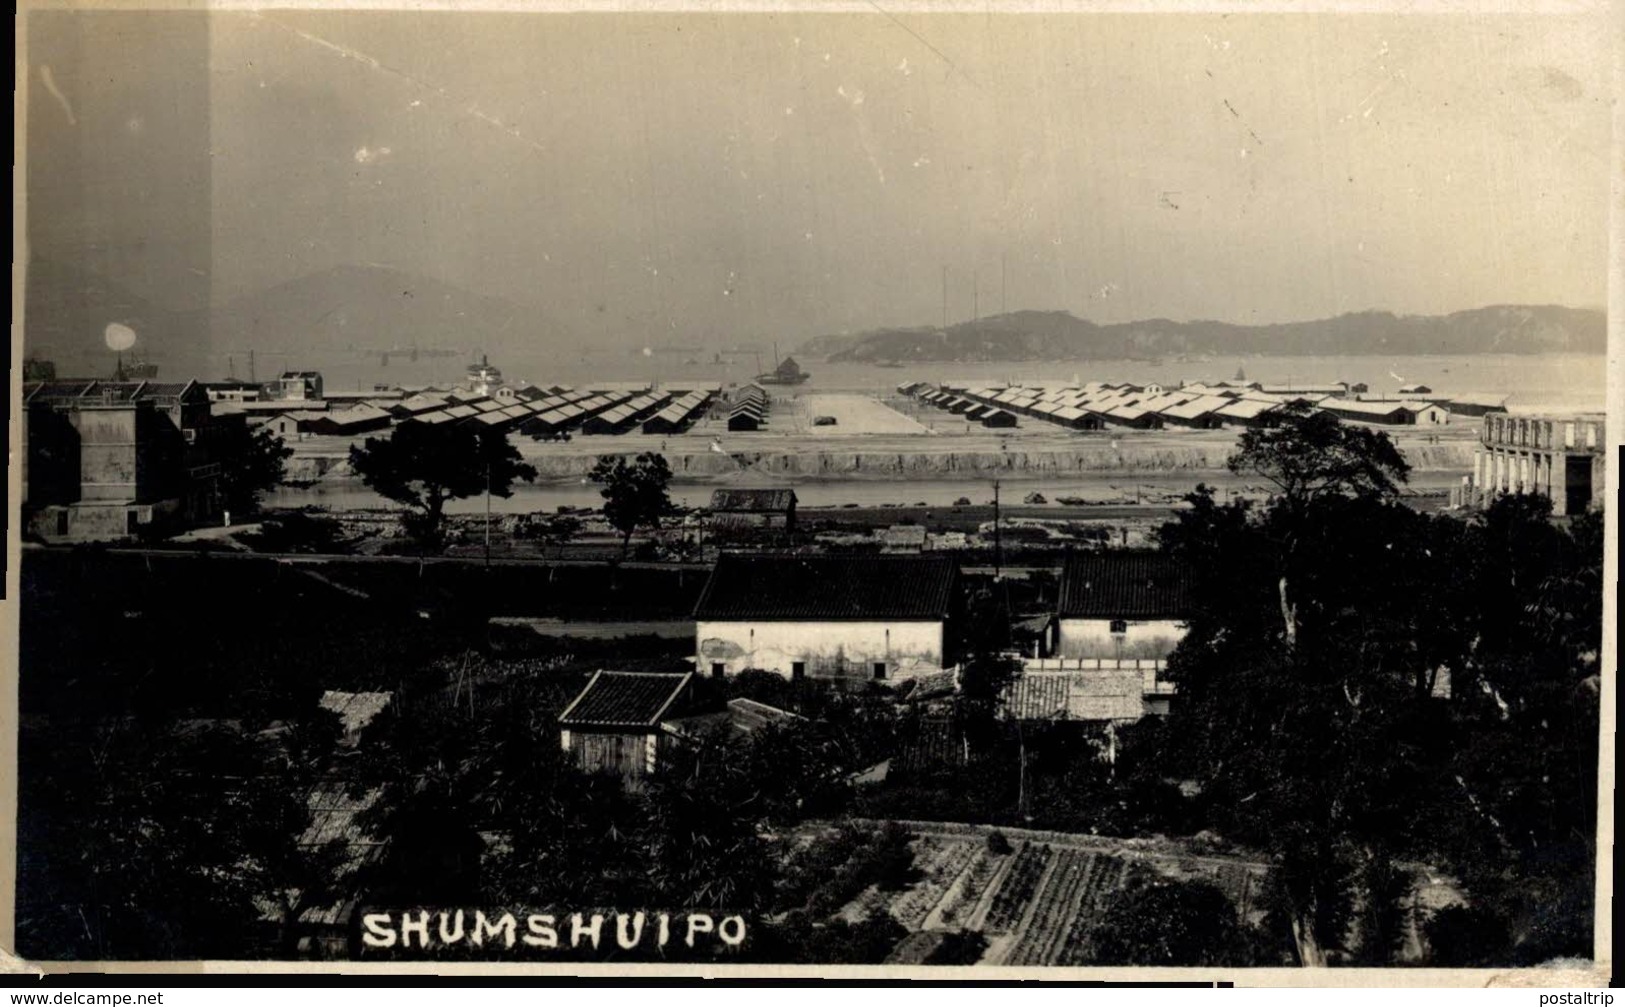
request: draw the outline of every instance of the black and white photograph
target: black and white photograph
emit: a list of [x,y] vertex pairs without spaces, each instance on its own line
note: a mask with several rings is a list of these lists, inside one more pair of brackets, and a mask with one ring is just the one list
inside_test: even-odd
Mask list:
[[1620,18],[1611,4],[1273,9],[875,3],[449,8],[26,5],[18,15],[14,282],[5,727],[15,876],[0,880],[5,955],[44,972],[195,961],[548,973],[1062,978],[1182,974],[1225,983],[1409,984],[1431,975],[1611,975],[1615,523],[1608,314]]

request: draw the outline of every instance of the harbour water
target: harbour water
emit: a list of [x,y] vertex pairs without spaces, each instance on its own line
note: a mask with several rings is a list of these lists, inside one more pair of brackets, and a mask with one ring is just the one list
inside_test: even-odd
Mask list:
[[[1248,379],[1269,384],[1347,382],[1368,384],[1373,395],[1394,395],[1402,385],[1425,384],[1441,394],[1506,394],[1517,404],[1600,409],[1605,396],[1606,358],[1590,354],[1503,355],[1411,356],[1224,357],[1171,359],[1158,363],[1142,360],[1093,360],[983,363],[921,363],[889,368],[797,358],[812,379],[790,391],[883,391],[907,380],[1050,384],[1094,380],[1175,383],[1184,380],[1231,380],[1240,368]],[[508,381],[581,386],[597,381],[640,381],[670,385],[742,383],[757,374],[756,358],[735,356],[718,365],[662,353],[648,355],[604,351],[557,355],[542,347],[533,353],[493,361]],[[322,372],[328,390],[368,389],[378,382],[407,386],[448,385],[463,380],[469,358],[394,358],[384,367],[377,357],[341,350],[316,351],[289,363]]]

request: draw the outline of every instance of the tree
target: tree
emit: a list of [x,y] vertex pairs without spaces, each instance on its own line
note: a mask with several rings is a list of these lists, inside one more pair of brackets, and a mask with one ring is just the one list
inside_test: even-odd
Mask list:
[[[1397,502],[1406,466],[1385,436],[1296,412],[1282,428],[1244,434],[1230,467],[1267,477],[1281,491],[1265,508],[1217,504],[1205,486],[1188,498],[1192,505],[1161,529],[1161,545],[1191,570],[1193,606],[1188,631],[1168,664],[1181,695],[1172,722],[1218,832],[1269,851],[1274,862],[1279,923],[1293,934],[1301,962],[1323,965],[1345,951],[1355,962],[1384,963],[1397,952],[1399,904],[1411,883],[1393,864],[1414,859],[1440,866],[1511,929],[1505,965],[1588,948],[1594,819],[1596,717],[1602,550],[1589,516],[1565,528],[1550,521],[1548,504],[1535,498],[1501,499],[1472,521],[1419,513]],[[1446,674],[1452,688],[1448,702],[1434,697]]]
[[76,959],[254,958],[275,951],[266,908],[284,889],[303,883],[305,875],[290,870],[295,840],[309,822],[302,792],[263,772],[278,757],[272,742],[220,723],[126,719],[99,722],[82,731],[82,744],[44,751],[21,750],[19,825],[26,852],[19,862],[17,902],[19,950],[30,957]]
[[1111,901],[1090,935],[1094,961],[1100,964],[1147,966],[1231,966],[1244,964],[1242,929],[1235,909],[1226,894],[1207,882],[1160,879],[1120,890]]
[[665,456],[652,452],[641,453],[630,465],[624,456],[601,456],[590,473],[591,480],[601,486],[600,493],[605,501],[604,512],[609,524],[622,535],[622,560],[626,560],[632,534],[640,527],[658,528],[661,520],[674,511],[667,489],[672,475]]
[[[1410,467],[1386,433],[1362,426],[1343,424],[1336,416],[1299,402],[1286,406],[1281,423],[1273,428],[1254,428],[1244,431],[1226,465],[1233,473],[1259,475],[1281,491],[1269,512],[1289,565],[1296,551],[1298,525],[1309,505],[1323,498],[1348,496],[1388,501],[1397,497],[1399,485],[1407,480]],[[1288,647],[1296,641],[1297,608],[1289,590],[1290,571],[1282,570],[1278,585],[1280,609]]]
[[759,827],[768,807],[757,775],[749,770],[748,741],[719,738],[708,744],[676,747],[668,764],[647,782],[643,836],[654,894],[668,905],[755,913],[774,896],[778,862]]
[[243,423],[222,423],[218,436],[216,454],[220,467],[220,488],[224,509],[234,513],[248,514],[257,509],[260,494],[279,484],[285,476],[285,462],[294,452],[269,430],[263,427],[252,431]]
[[1297,402],[1285,407],[1281,424],[1272,428],[1252,428],[1242,432],[1237,450],[1226,463],[1232,473],[1258,475],[1277,487],[1288,508],[1297,513],[1311,500],[1327,495],[1371,495],[1389,499],[1398,494],[1398,484],[1406,481],[1410,467],[1386,433],[1358,425],[1343,424],[1335,415]]
[[366,484],[385,497],[407,506],[402,519],[404,529],[425,549],[437,548],[443,541],[446,502],[487,492],[505,498],[511,496],[514,480],[534,481],[537,470],[521,461],[521,456],[505,436],[489,429],[477,430],[467,425],[432,425],[408,421],[395,427],[389,438],[367,438],[364,444],[350,449],[350,463]]

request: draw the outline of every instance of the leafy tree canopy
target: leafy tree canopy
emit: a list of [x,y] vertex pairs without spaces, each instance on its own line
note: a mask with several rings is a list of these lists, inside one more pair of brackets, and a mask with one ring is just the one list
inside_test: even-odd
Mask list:
[[600,493],[605,501],[604,510],[606,520],[623,538],[622,559],[627,555],[632,534],[640,527],[657,528],[663,518],[673,513],[674,509],[667,491],[672,473],[664,456],[653,452],[644,452],[630,462],[623,456],[601,456],[588,477],[601,486]]
[[388,438],[367,438],[363,445],[351,447],[350,464],[370,488],[408,508],[402,520],[407,531],[425,547],[437,547],[443,540],[446,502],[487,492],[505,498],[511,496],[515,480],[534,481],[536,469],[523,462],[517,449],[501,433],[460,424],[432,425],[408,421],[395,427]]
[[1276,427],[1250,428],[1242,433],[1237,450],[1226,463],[1233,473],[1260,476],[1277,487],[1288,506],[1296,512],[1311,500],[1328,494],[1363,495],[1392,498],[1408,477],[1410,466],[1386,433],[1362,425],[1342,423],[1336,416],[1296,402],[1285,409],[1281,423]]
[[261,494],[279,484],[285,478],[285,462],[294,452],[269,430],[263,427],[252,431],[243,423],[229,422],[220,425],[214,452],[220,463],[220,488],[225,509],[234,513],[249,514],[257,508]]

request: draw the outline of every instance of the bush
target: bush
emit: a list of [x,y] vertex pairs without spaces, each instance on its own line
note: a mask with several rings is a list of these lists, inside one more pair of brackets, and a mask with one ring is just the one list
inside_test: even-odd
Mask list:
[[1241,964],[1247,941],[1234,907],[1225,893],[1208,882],[1160,880],[1124,889],[1115,894],[1089,937],[1096,964],[1159,966],[1220,966]]
[[997,855],[1006,855],[1012,852],[1012,846],[1002,830],[994,830],[988,834],[986,844],[989,853]]
[[973,965],[979,962],[986,950],[988,941],[982,933],[975,931],[956,931],[946,933],[939,944],[926,958],[923,963],[929,965]]
[[1506,964],[1509,959],[1510,932],[1506,922],[1490,910],[1468,906],[1451,906],[1434,913],[1423,926],[1429,950],[1429,964],[1438,967],[1463,968],[1489,967]]

